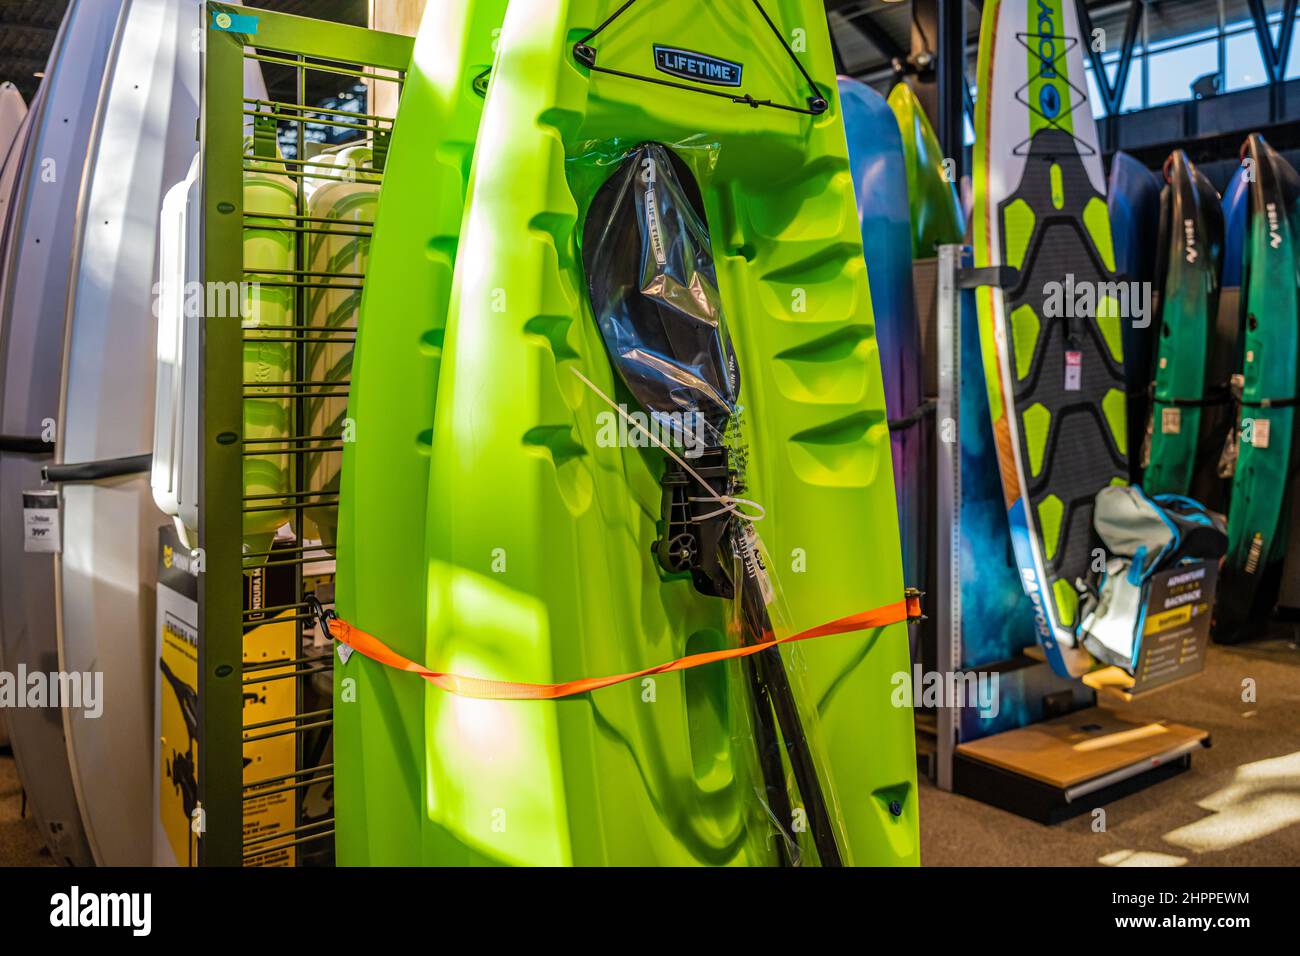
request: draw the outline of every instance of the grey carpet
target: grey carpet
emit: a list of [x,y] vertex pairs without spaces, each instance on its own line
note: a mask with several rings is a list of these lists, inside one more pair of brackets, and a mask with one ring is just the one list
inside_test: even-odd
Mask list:
[[[1105,832],[1094,832],[1091,812],[1051,828],[922,783],[920,794],[921,857],[925,866],[1135,866],[1294,866],[1300,863],[1300,651],[1288,636],[1231,647],[1211,646],[1203,676],[1128,705],[1102,704],[1119,713],[1141,719],[1165,719],[1205,729],[1211,733],[1212,747],[1195,754],[1189,771],[1106,806]],[[1255,681],[1255,703],[1243,701],[1243,681]]]

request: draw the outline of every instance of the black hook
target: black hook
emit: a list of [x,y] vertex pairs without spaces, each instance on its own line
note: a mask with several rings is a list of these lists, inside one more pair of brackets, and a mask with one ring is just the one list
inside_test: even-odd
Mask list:
[[338,618],[333,609],[325,609],[315,593],[311,593],[306,596],[306,601],[309,611],[326,633],[330,633],[329,622]]

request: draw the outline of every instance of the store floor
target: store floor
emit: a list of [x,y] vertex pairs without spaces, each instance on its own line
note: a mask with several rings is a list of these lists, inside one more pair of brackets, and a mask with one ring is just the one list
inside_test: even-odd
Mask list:
[[44,848],[41,837],[32,818],[22,816],[22,791],[13,757],[6,747],[0,750],[0,866],[53,866],[52,856]]
[[[1287,637],[1278,637],[1235,647],[1210,646],[1204,675],[1129,705],[1102,705],[1141,720],[1167,719],[1201,728],[1211,733],[1212,748],[1195,753],[1188,771],[1106,806],[1105,831],[1095,832],[1092,812],[1050,828],[924,783],[920,793],[921,858],[924,866],[1196,866],[1294,866],[1300,863],[1300,649]],[[1254,681],[1255,702],[1243,701],[1244,682]]]
[[[1233,648],[1211,646],[1204,675],[1121,710],[1136,718],[1173,720],[1209,730],[1214,746],[1195,754],[1189,771],[1107,806],[1105,832],[1094,832],[1091,813],[1050,828],[923,783],[921,787],[921,841],[923,866],[993,865],[1047,865],[1080,866],[1168,865],[1293,866],[1300,862],[1300,649],[1283,637]],[[0,750],[0,866],[51,865],[31,817],[20,818],[21,791],[13,758]],[[1242,702],[1243,680],[1254,680],[1255,702]]]

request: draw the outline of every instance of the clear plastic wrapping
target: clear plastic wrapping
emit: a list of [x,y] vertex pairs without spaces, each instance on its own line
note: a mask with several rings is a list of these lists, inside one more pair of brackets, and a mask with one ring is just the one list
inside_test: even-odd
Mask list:
[[664,146],[652,142],[631,150],[596,196],[588,213],[584,234],[590,302],[613,363],[635,398],[651,413],[679,412],[702,415],[716,435],[735,414],[740,385],[738,366],[725,323],[706,223],[698,211],[703,203],[697,187],[690,196],[684,162]]
[[[659,537],[653,549],[661,569],[671,576],[689,571],[697,592],[729,601],[734,639],[746,644],[763,643],[791,632],[779,588],[755,523],[767,515],[761,504],[745,498],[748,455],[743,438],[740,370],[727,325],[701,190],[716,164],[718,147],[699,138],[672,144],[607,141],[586,144],[571,156],[568,176],[580,203],[590,196],[582,231],[582,252],[592,313],[618,379],[657,429],[646,437],[665,452]],[[757,655],[743,662],[750,699],[748,739],[737,744],[752,755],[755,785],[764,816],[774,825],[774,847],[785,862],[798,863],[813,846],[823,864],[839,862],[836,841],[844,827],[823,767],[818,767],[816,712],[802,686],[800,653],[792,646]]]

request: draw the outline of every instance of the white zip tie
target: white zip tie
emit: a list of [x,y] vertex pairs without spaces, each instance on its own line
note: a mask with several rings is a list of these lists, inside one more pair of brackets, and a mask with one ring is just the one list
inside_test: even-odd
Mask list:
[[[693,519],[700,521],[726,513],[730,513],[741,519],[753,523],[766,517],[766,509],[754,500],[726,495],[718,496],[709,484],[679,455],[644,426],[632,419],[623,407],[614,401],[595,384],[576,368],[571,366],[572,373],[612,408],[629,424],[642,433],[671,457],[709,493],[706,498],[689,498],[690,501],[716,501],[724,507]],[[758,514],[749,514],[741,510],[737,505],[747,505],[757,510]]]

